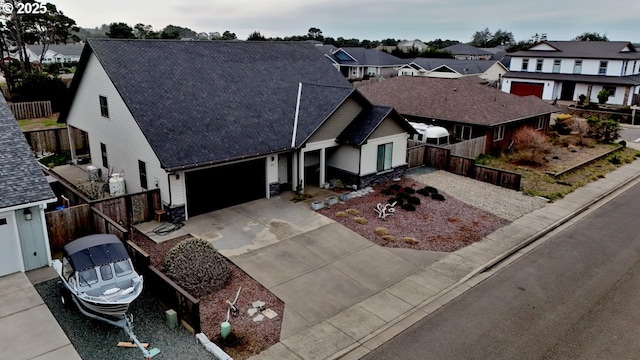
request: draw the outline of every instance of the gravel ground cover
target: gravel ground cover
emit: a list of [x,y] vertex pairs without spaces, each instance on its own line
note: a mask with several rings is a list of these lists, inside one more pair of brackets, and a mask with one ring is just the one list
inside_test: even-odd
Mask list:
[[[61,304],[59,287],[57,278],[35,285],[36,289],[81,357],[86,360],[114,360],[143,359],[142,352],[136,348],[117,347],[117,342],[130,340],[122,329],[98,320],[91,319],[81,314],[75,305],[65,306]],[[195,337],[183,327],[172,329],[166,325],[164,310],[151,295],[144,291],[142,295],[131,304],[130,311],[134,317],[134,332],[140,341],[149,342],[151,348],[156,347],[162,352],[153,359],[214,359],[213,355],[206,351],[204,347],[197,343]]]
[[434,171],[427,171],[419,169],[408,172],[408,177],[420,183],[427,184],[442,190],[451,196],[470,205],[488,212],[512,222],[529,213],[544,207],[548,204],[548,200],[539,197],[529,196],[517,191],[504,188],[440,170]]

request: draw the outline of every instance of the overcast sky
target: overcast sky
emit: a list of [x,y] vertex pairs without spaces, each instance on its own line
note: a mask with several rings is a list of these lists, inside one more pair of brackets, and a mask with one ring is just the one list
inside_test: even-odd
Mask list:
[[267,37],[280,37],[306,34],[310,27],[320,28],[325,36],[377,40],[388,38],[432,40],[439,38],[469,42],[474,32],[488,27],[492,32],[500,29],[512,32],[517,41],[530,39],[535,33],[546,33],[549,40],[569,40],[584,32],[594,32],[605,35],[611,40],[640,42],[640,0],[406,0],[276,0],[173,0],[42,0],[52,3],[83,27],[94,27],[115,22],[124,22],[132,26],[137,23],[150,24],[157,31],[170,24],[189,28],[198,32],[223,32],[227,30],[236,33],[239,39],[245,39],[255,30]]

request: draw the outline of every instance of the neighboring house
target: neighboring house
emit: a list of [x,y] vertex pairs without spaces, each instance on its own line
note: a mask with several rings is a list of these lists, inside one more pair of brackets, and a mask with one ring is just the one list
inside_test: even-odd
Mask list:
[[548,129],[551,113],[558,112],[557,108],[533,96],[524,97],[508,94],[480,83],[480,79],[468,78],[449,79],[422,77],[399,76],[359,87],[360,91],[374,104],[394,107],[399,113],[410,121],[419,122],[445,127],[457,140],[467,140],[478,137],[486,137],[486,146],[485,153],[494,154],[499,153],[509,147],[516,131],[524,127],[530,127],[545,133]]
[[398,49],[407,52],[412,50],[416,50],[421,52],[429,49],[429,46],[420,40],[416,39],[417,40],[407,40],[401,41],[395,46],[388,46],[380,45],[375,49],[388,52]]
[[421,76],[430,77],[453,78],[468,76],[477,76],[490,82],[496,82],[500,80],[501,76],[507,73],[508,69],[499,61],[487,60],[465,60],[453,59],[431,58],[416,58],[410,63],[401,67],[398,71],[398,76]]
[[406,168],[406,139],[414,129],[390,107],[373,107],[326,59],[312,44],[279,42],[116,40],[89,39],[71,86],[73,100],[69,109],[61,114],[61,120],[87,134],[94,166],[124,174],[127,192],[159,188],[163,205],[174,221],[256,199],[275,196],[298,185],[323,184],[335,178],[360,187],[401,175]]
[[[83,44],[53,45],[47,45],[47,49],[42,57],[42,64],[58,63],[60,64],[80,61],[79,60],[83,48]],[[25,47],[29,62],[40,62],[43,46],[41,45],[29,45]],[[17,52],[10,55],[15,59],[19,59],[19,55]]]
[[473,46],[466,44],[461,43],[449,46],[442,49],[442,51],[447,51],[453,54],[456,59],[471,60],[490,60],[493,54],[489,52]]
[[56,198],[40,166],[37,162],[3,97],[0,101],[0,174],[0,213],[0,276],[16,272],[22,272],[46,266],[51,262],[51,255],[44,212],[48,203],[55,202]]
[[580,95],[584,94],[590,102],[598,103],[597,95],[603,88],[609,92],[608,104],[623,105],[629,106],[640,101],[638,97],[640,90],[640,53],[630,42],[618,41],[543,41],[525,50],[512,53],[510,72],[503,77],[502,84],[503,91],[521,95],[534,95],[545,100],[562,100],[577,101]]
[[346,78],[352,80],[361,79],[369,77],[377,77],[381,76],[386,77],[396,75],[399,67],[407,63],[407,61],[396,57],[388,53],[376,49],[372,49],[355,47],[336,48],[330,47],[317,47],[324,52],[326,57],[330,59],[335,68],[339,70]]

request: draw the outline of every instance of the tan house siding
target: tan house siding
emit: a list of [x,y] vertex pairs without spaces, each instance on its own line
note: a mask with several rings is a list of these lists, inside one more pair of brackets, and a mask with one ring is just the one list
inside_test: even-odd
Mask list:
[[344,102],[314,134],[310,138],[306,143],[335,139],[353,120],[362,110],[362,106],[353,99],[349,99]]
[[392,119],[387,117],[380,125],[372,134],[369,138],[371,139],[378,138],[395,135],[399,134],[406,133],[406,131]]

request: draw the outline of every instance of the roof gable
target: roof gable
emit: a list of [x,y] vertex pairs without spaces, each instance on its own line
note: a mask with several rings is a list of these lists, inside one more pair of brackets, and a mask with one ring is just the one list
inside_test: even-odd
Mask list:
[[490,55],[492,54],[479,48],[466,44],[456,44],[444,48],[441,50],[450,52],[455,55]]
[[374,132],[386,121],[395,121],[398,126],[404,131],[410,134],[415,133],[415,129],[391,107],[385,106],[371,106],[363,110],[340,134],[336,140],[338,143],[355,145],[359,146],[365,143]]
[[467,78],[450,79],[400,76],[359,87],[360,91],[374,104],[379,105],[393,106],[399,113],[405,116],[411,116],[477,125],[491,126],[555,112],[559,109],[535,97],[523,97],[503,92],[480,83],[479,79]]
[[41,168],[35,159],[16,121],[3,98],[0,102],[0,150],[0,194],[0,209],[26,204],[41,202],[49,202],[48,200],[55,199],[55,196],[43,173]]
[[[77,91],[88,58],[93,53],[107,74],[165,169],[172,170],[250,157],[290,149],[299,83],[327,86],[316,91],[328,99],[302,108],[299,131],[301,136],[335,108],[335,101],[353,88],[313,45],[307,43],[216,41],[209,42],[146,40],[118,40],[90,39],[82,57],[79,72],[73,80],[72,91]],[[339,93],[335,96],[326,94],[331,87]]]

